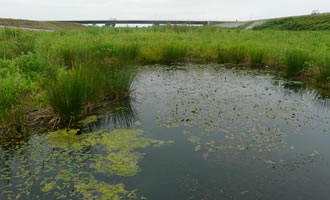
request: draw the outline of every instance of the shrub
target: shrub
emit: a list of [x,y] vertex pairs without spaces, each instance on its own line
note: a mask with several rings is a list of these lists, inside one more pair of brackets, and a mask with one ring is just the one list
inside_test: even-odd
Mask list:
[[17,59],[16,59],[14,64],[16,65],[23,74],[29,77],[33,77],[37,76],[42,72],[46,70],[47,64],[36,54],[30,52],[26,55],[23,55]]
[[18,94],[20,94],[28,90],[28,85],[25,79],[20,76],[20,74],[16,74],[5,78],[1,78],[0,85],[0,117],[6,113],[8,109],[18,101]]
[[287,51],[285,59],[286,59],[286,63],[287,71],[288,75],[292,75],[303,70],[306,66],[306,62],[309,61],[309,57],[308,54],[301,50],[295,49]]

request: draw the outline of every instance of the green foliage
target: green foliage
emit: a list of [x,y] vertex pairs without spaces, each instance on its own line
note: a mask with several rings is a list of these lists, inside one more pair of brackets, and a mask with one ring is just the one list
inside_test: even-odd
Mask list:
[[306,66],[307,62],[308,61],[310,60],[308,54],[302,50],[294,49],[292,50],[287,51],[285,59],[286,59],[286,63],[287,71],[288,75],[293,75],[298,72],[302,71]]
[[270,29],[277,30],[294,30],[298,31],[305,30],[330,30],[330,14],[326,13],[327,14],[321,14],[305,16],[283,18],[270,20],[263,24],[254,28],[256,30]]
[[20,76],[20,74],[16,73],[14,74],[9,76],[5,78],[1,78],[0,85],[0,117],[5,114],[8,109],[16,103],[17,103],[18,97],[20,95],[21,95],[28,90],[29,85],[25,79]]
[[16,65],[21,72],[21,73],[30,78],[34,79],[38,79],[38,78],[42,72],[45,72],[49,66],[41,59],[39,55],[29,52],[27,55],[23,55],[15,60],[14,64]]

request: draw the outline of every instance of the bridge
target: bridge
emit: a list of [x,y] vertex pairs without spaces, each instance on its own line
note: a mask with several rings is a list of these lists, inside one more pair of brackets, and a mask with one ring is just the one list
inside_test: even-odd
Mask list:
[[114,26],[117,24],[144,24],[161,25],[165,25],[169,24],[176,25],[206,25],[212,23],[209,21],[194,21],[176,20],[75,20],[71,21],[58,21],[61,22],[67,22],[85,24],[94,24],[92,25],[100,24],[104,24],[110,26]]

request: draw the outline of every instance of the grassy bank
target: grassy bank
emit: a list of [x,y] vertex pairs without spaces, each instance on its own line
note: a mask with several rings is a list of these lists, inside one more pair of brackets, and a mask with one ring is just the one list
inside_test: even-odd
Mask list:
[[263,24],[259,26],[254,27],[254,30],[263,30],[267,29],[272,30],[293,30],[297,31],[308,30],[310,31],[315,30],[325,30],[329,31],[330,29],[330,13],[326,13],[322,14],[317,14],[305,16],[290,17],[275,19],[269,20]]
[[222,63],[233,63],[243,66],[248,66],[260,68],[272,68],[281,72],[285,75],[328,87],[330,78],[330,40],[328,31],[318,32],[262,31],[223,30],[212,27],[154,27],[137,29],[133,28],[89,28],[85,30],[69,32],[62,31],[52,32],[32,32],[7,29],[0,31],[0,117],[1,121],[0,132],[4,135],[12,136],[11,132],[22,132],[28,127],[56,125],[56,123],[70,123],[84,115],[105,100],[117,100],[128,96],[134,75],[133,71],[127,66],[158,63],[169,64],[177,62]]
[[0,18],[0,26],[16,27],[25,28],[35,29],[54,30],[81,30],[86,29],[86,27],[80,24],[74,23],[53,22],[49,21],[37,21],[12,19]]

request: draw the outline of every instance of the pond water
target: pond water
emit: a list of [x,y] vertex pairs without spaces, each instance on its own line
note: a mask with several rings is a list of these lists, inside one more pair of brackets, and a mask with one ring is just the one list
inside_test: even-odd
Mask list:
[[219,65],[197,65],[188,64],[181,66],[157,66],[141,67],[134,83],[132,98],[111,107],[101,115],[90,117],[76,126],[80,128],[35,135],[20,144],[0,144],[0,199],[153,199],[157,200],[180,199],[252,199],[330,199],[330,119],[330,100],[327,96],[305,88],[303,84],[282,79],[270,73]]

